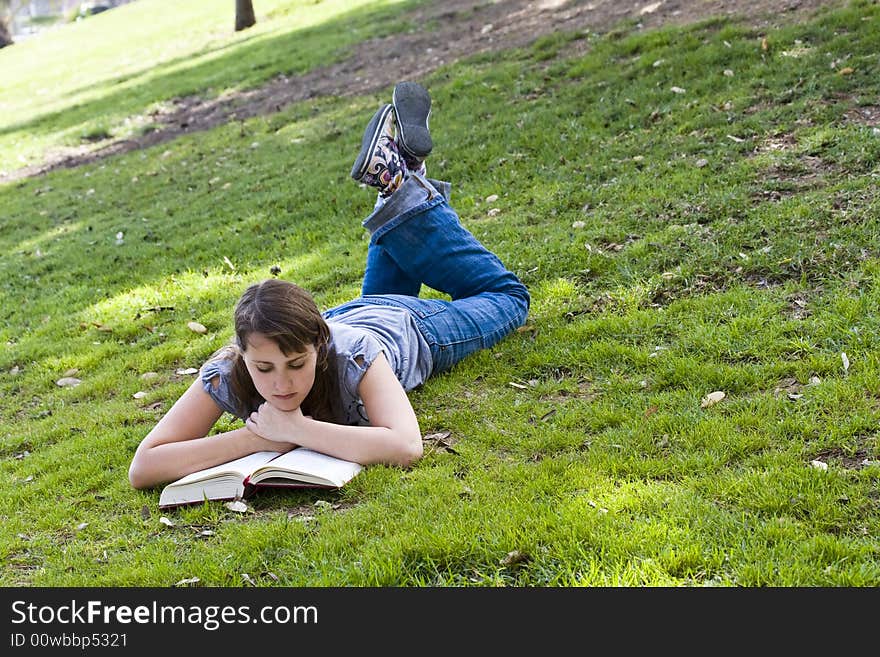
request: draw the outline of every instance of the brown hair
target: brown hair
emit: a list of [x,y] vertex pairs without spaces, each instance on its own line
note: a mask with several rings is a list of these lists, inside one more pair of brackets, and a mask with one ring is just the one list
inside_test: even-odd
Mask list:
[[312,297],[307,291],[288,281],[277,279],[268,279],[249,286],[237,302],[234,315],[235,331],[235,346],[224,354],[232,359],[230,382],[240,416],[244,417],[264,401],[257,391],[244,363],[243,356],[249,335],[259,333],[275,342],[285,355],[306,350],[310,344],[317,350],[317,359],[314,385],[301,405],[302,412],[318,420],[333,421],[337,414],[339,397],[337,373],[331,362],[329,328]]

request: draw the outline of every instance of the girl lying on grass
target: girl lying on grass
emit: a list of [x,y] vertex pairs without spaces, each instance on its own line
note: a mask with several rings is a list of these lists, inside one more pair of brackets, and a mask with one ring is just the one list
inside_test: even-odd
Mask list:
[[[422,457],[421,429],[405,392],[423,383],[431,375],[445,371],[472,352],[490,347],[525,322],[531,298],[525,286],[463,226],[448,203],[449,184],[426,178],[424,160],[434,147],[427,127],[431,104],[429,93],[418,83],[401,82],[395,87],[391,104],[381,106],[368,123],[351,177],[379,189],[375,209],[362,223],[371,234],[361,296],[321,314],[309,293],[292,283],[272,278],[248,287],[235,306],[235,341],[215,354],[200,370],[200,375],[138,446],[129,470],[130,484],[139,489],[178,479],[186,474],[260,451],[286,452],[299,445],[364,465],[379,463],[406,466]],[[246,421],[243,427],[209,437],[210,430],[226,410]],[[449,295],[452,301],[418,298],[422,283]]]

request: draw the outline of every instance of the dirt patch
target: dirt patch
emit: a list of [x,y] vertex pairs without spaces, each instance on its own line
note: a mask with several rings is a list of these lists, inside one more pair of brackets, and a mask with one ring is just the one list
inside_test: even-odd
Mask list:
[[859,449],[854,452],[850,452],[838,447],[831,447],[821,451],[815,456],[815,460],[821,461],[830,465],[836,465],[849,470],[859,470],[877,464],[877,460],[872,460],[868,449]]
[[880,127],[880,106],[876,105],[869,105],[851,109],[846,115],[849,120],[854,123],[871,127]]
[[586,30],[600,34],[629,19],[647,29],[666,24],[685,24],[720,16],[742,16],[758,30],[806,17],[820,6],[846,3],[817,0],[706,0],[697,3],[681,0],[448,0],[415,8],[407,18],[415,25],[427,25],[426,29],[368,41],[359,45],[347,60],[294,77],[281,76],[258,88],[208,101],[195,96],[173,100],[171,110],[157,117],[157,129],[137,138],[111,141],[96,148],[94,143],[51,153],[43,163],[0,174],[0,183],[38,175],[60,168],[71,168],[119,154],[168,142],[183,134],[206,130],[230,121],[274,113],[292,103],[320,96],[355,96],[385,89],[402,79],[420,79],[442,66],[476,54],[528,45],[540,37],[554,32]]

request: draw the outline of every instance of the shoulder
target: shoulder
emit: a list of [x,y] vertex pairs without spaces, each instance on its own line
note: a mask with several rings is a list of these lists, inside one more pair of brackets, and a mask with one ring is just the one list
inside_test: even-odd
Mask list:
[[200,370],[199,375],[203,383],[216,382],[218,378],[228,378],[231,372],[234,359],[236,355],[233,347],[226,347],[213,354],[209,360],[204,363]]
[[234,347],[229,346],[215,353],[201,368],[199,376],[203,389],[208,393],[218,406],[224,410],[237,415],[238,403],[231,384],[232,372],[237,353]]
[[365,355],[363,351],[372,354],[381,349],[381,345],[372,333],[363,327],[330,320],[328,324],[330,331],[330,347],[339,356],[352,357],[358,355]]

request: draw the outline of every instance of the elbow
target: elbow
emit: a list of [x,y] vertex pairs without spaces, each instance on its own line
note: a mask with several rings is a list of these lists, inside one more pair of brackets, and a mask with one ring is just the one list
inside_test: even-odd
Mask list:
[[142,490],[148,487],[148,483],[139,468],[133,462],[130,467],[128,473],[129,484],[135,489]]
[[156,483],[148,475],[141,460],[136,457],[133,460],[128,471],[128,477],[130,485],[135,489],[142,490],[152,487]]
[[411,466],[423,457],[423,447],[421,435],[416,435],[408,440],[398,456],[397,463],[402,467],[407,468]]

